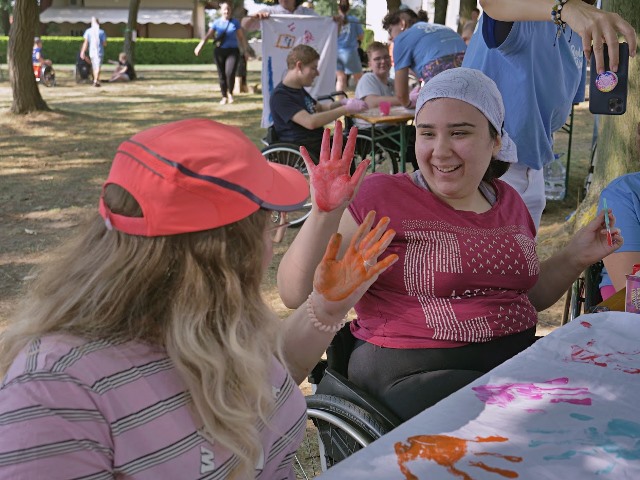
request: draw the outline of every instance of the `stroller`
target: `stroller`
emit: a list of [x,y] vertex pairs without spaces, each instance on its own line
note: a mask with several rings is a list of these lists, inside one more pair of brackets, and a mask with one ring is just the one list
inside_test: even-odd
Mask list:
[[93,82],[93,74],[91,62],[81,57],[79,52],[76,60],[75,75],[75,79],[76,83],[89,83]]
[[52,66],[44,63],[33,63],[33,69],[34,75],[36,79],[36,82],[44,84],[47,87],[51,87],[56,85],[55,72]]

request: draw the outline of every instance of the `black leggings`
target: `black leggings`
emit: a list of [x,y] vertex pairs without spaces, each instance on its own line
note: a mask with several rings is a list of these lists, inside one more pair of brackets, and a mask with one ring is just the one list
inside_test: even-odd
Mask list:
[[348,372],[349,379],[361,388],[378,398],[404,421],[412,417],[478,378],[487,372],[528,347],[535,341],[535,327],[520,333],[496,339],[489,342],[470,344],[455,348],[417,349],[396,349],[380,347],[358,339],[350,358]]
[[240,52],[238,48],[218,48],[220,47],[214,49],[214,58],[218,73],[219,82],[222,96],[226,97],[228,93],[232,93],[235,85],[235,76]]

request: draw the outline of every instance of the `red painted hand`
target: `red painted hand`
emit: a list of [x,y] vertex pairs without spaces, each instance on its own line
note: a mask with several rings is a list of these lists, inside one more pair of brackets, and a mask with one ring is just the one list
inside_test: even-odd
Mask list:
[[378,263],[377,258],[385,251],[395,234],[395,230],[386,230],[389,223],[389,217],[383,217],[375,228],[371,229],[375,216],[375,212],[370,211],[358,229],[342,259],[336,259],[339,250],[342,238],[340,234],[334,234],[329,242],[324,256],[316,270],[314,278],[314,289],[328,301],[340,301],[346,299],[356,292],[359,298],[385,269],[397,261],[398,256],[394,254],[388,256]]
[[369,160],[363,160],[358,166],[353,176],[348,175],[355,148],[357,132],[357,128],[353,127],[350,131],[344,152],[342,152],[343,135],[341,122],[337,121],[332,146],[330,144],[330,129],[325,129],[321,148],[319,164],[315,165],[311,159],[305,147],[301,146],[300,151],[308,169],[315,205],[322,211],[329,212],[350,201],[354,194],[369,165]]

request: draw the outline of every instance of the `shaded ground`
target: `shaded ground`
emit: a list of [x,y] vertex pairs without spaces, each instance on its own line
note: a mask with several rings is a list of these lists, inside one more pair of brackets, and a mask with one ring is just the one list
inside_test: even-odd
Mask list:
[[[149,67],[139,69],[143,80],[129,84],[103,84],[102,88],[74,84],[72,66],[56,66],[58,86],[51,88],[40,87],[44,98],[55,111],[16,117],[7,113],[12,98],[5,65],[0,67],[4,71],[0,78],[0,199],[3,207],[0,213],[0,322],[6,319],[14,306],[24,280],[29,277],[32,268],[42,262],[52,247],[70,234],[86,215],[95,211],[101,183],[107,174],[112,157],[119,143],[138,131],[153,125],[199,115],[238,126],[258,145],[265,131],[259,126],[262,107],[260,94],[237,95],[235,104],[224,106],[218,105],[219,93],[213,68]],[[575,207],[588,165],[593,121],[585,103],[576,108],[574,128],[569,195],[565,201],[548,203],[539,237],[539,253],[546,258],[567,239],[562,232],[565,219]],[[286,314],[275,289],[274,274],[278,262],[296,230],[288,232],[285,242],[276,248],[276,256],[265,280],[265,294],[279,313]],[[541,315],[539,334],[544,334],[559,324],[561,307],[560,303]],[[259,64],[252,63],[249,80],[250,85],[259,84]],[[557,151],[566,150],[567,134],[557,135]]]

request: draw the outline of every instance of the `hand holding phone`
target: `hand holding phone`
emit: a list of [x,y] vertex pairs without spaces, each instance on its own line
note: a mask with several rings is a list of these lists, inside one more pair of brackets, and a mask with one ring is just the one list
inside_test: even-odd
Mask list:
[[605,43],[603,52],[605,72],[597,74],[595,55],[591,55],[589,99],[589,111],[594,114],[617,115],[625,114],[626,110],[628,83],[628,73],[629,51],[627,43],[618,43],[619,55],[619,63],[617,72],[613,72],[609,70],[610,66],[609,62],[608,45]]

